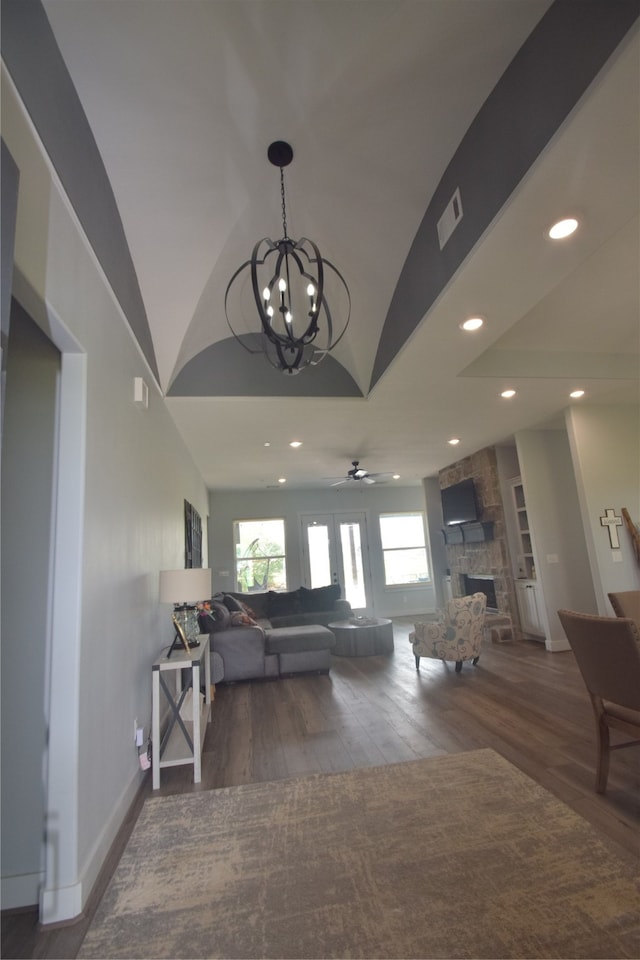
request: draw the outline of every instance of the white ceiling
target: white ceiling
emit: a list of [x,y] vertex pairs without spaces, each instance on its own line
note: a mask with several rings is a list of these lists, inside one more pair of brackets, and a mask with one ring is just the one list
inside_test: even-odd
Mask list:
[[[265,158],[268,143],[288,139],[296,155],[286,174],[289,235],[309,235],[347,278],[353,303],[351,324],[335,353],[366,395],[380,335],[400,271],[434,190],[470,123],[504,70],[548,6],[547,0],[129,0],[44,0],[45,9],[93,131],[118,204],[149,320],[163,392],[188,360],[228,334],[223,295],[230,277],[260,237],[280,235],[279,173]],[[323,478],[343,475],[355,457],[371,472],[398,472],[401,484],[415,484],[458,458],[510,437],[519,428],[558,422],[575,386],[587,391],[583,403],[638,402],[639,306],[639,44],[636,30],[629,34],[491,225],[367,399],[167,398],[168,407],[210,489],[272,488],[284,476],[289,488],[329,485]],[[573,238],[553,245],[543,234],[555,217],[576,211],[582,227]],[[475,312],[487,318],[480,333],[464,335],[457,324]],[[508,386],[518,391],[508,402],[498,394]],[[304,441],[298,450],[288,448],[291,439]]]

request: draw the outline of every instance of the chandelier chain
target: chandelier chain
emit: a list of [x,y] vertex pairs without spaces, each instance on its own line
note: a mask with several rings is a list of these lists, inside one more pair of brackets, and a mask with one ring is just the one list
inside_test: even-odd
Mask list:
[[280,167],[281,194],[282,208],[283,236],[284,239],[288,239],[286,214],[285,197],[284,174],[283,167]]

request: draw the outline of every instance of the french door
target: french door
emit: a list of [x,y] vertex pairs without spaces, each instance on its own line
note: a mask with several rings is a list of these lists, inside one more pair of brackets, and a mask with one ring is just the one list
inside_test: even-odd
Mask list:
[[349,601],[353,610],[359,614],[365,613],[371,605],[371,581],[365,512],[312,515],[301,515],[303,553],[306,584],[311,588],[321,587],[331,583],[341,583],[343,598]]

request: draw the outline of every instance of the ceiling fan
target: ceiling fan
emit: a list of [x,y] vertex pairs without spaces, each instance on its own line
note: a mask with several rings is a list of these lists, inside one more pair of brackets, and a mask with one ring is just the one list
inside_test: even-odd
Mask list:
[[360,467],[359,461],[355,460],[352,463],[352,469],[347,472],[346,476],[339,478],[326,478],[332,481],[330,485],[335,486],[353,481],[360,482],[367,484],[382,483],[387,482],[393,478],[393,473],[370,473],[366,470]]

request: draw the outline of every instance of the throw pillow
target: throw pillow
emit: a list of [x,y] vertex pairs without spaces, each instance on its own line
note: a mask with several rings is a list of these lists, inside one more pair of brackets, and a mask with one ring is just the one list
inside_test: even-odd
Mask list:
[[230,594],[225,594],[224,597],[223,602],[227,609],[231,612],[243,612],[243,607],[241,602],[237,598]]
[[301,600],[304,612],[312,613],[317,612],[331,612],[335,607],[335,602],[340,598],[341,592],[341,588],[339,584],[333,584],[319,588],[309,589],[303,587],[300,588],[300,592]]
[[231,626],[257,626],[255,620],[245,613],[240,611],[236,611],[230,614],[230,618]]
[[201,632],[214,633],[228,628],[230,624],[230,613],[225,605],[215,600],[211,600],[208,605],[209,609],[203,609],[198,618]]
[[230,595],[254,612],[249,615],[255,616],[255,619],[267,618],[267,605],[268,595],[266,592],[248,593],[240,593],[234,590]]
[[281,592],[269,591],[268,595],[267,610],[267,617],[286,616],[302,612],[302,607],[299,590],[288,592]]

